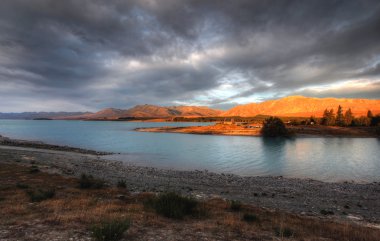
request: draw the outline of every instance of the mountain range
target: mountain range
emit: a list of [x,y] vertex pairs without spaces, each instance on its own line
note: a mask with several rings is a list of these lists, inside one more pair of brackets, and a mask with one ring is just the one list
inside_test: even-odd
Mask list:
[[300,96],[290,96],[275,100],[270,100],[259,103],[253,103],[235,106],[221,115],[226,116],[233,116],[250,117],[258,115],[287,116],[292,117],[307,117],[312,116],[321,117],[325,109],[334,109],[335,112],[340,104],[342,107],[344,111],[350,108],[355,116],[366,116],[369,109],[375,114],[380,113],[380,100],[362,99],[334,98],[316,98]]
[[334,109],[336,112],[338,105],[342,106],[344,111],[350,108],[355,116],[365,116],[370,109],[374,114],[380,114],[380,100],[362,99],[332,98],[318,98],[299,96],[290,96],[281,99],[264,101],[260,103],[253,103],[235,106],[229,110],[224,111],[202,106],[171,106],[167,107],[154,105],[138,105],[129,109],[123,109],[107,108],[95,113],[85,112],[34,112],[12,113],[0,113],[0,119],[36,119],[40,118],[59,119],[70,119],[113,120],[121,118],[157,118],[186,117],[204,117],[231,116],[252,117],[258,115],[286,116],[293,117],[305,117],[312,116],[321,117],[325,109]]

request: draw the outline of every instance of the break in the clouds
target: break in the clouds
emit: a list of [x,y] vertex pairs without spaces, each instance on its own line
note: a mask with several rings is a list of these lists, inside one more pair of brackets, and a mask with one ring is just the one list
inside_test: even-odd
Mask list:
[[228,107],[234,104],[270,99],[295,94],[324,97],[328,96],[366,98],[380,98],[380,1],[302,1],[208,0],[112,0],[105,1],[85,0],[1,0],[0,5],[0,111],[62,110],[69,111],[96,110],[108,106],[124,108],[143,103],[167,105],[182,104],[208,105],[214,107]]

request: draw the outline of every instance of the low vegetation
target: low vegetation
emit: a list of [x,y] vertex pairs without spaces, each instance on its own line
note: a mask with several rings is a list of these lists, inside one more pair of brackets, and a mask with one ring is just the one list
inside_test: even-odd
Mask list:
[[117,187],[120,188],[126,188],[127,186],[126,181],[124,180],[119,180],[117,183]]
[[105,184],[104,180],[98,179],[95,178],[91,175],[82,174],[79,180],[79,185],[81,189],[91,189],[89,188],[98,189],[103,188]]
[[41,171],[39,169],[38,166],[32,165],[29,170],[30,173],[37,173]]
[[[0,234],[0,240],[31,240],[31,235],[36,235],[37,240],[68,240],[74,234],[78,235],[76,239],[89,240],[91,235],[94,240],[117,240],[121,237],[125,240],[156,240],[160,239],[176,240],[180,237],[184,240],[269,240],[316,240],[377,241],[380,234],[380,230],[348,221],[336,221],[333,216],[307,217],[279,211],[271,211],[245,204],[241,205],[238,212],[231,212],[231,202],[218,198],[212,198],[202,202],[173,193],[165,193],[157,196],[151,193],[129,194],[127,189],[114,187],[105,187],[101,189],[88,188],[84,189],[79,188],[77,179],[43,172],[29,173],[29,167],[18,164],[0,164],[0,226],[2,230]],[[27,191],[31,190],[37,193],[39,189],[44,190],[57,190],[53,198],[49,198],[37,203],[32,203]],[[202,218],[194,218],[201,213],[200,209],[208,214]],[[17,183],[29,185],[27,189],[18,188]],[[120,195],[125,195],[123,200],[116,197]]]
[[131,224],[130,220],[128,219],[114,219],[112,220],[106,220],[92,226],[91,229],[92,234],[93,238],[97,241],[116,241],[120,240],[123,236],[123,235],[129,228]]
[[170,193],[165,193],[160,195],[156,197],[151,198],[144,203],[147,208],[153,208],[157,213],[169,218],[179,219],[183,219],[187,215],[191,215],[196,213],[196,209],[198,202],[191,198],[182,196],[172,192],[168,192]]
[[231,202],[230,200],[230,205],[229,209],[232,211],[238,212],[236,211],[241,211],[242,207],[242,205],[240,201],[232,200]]
[[257,216],[254,214],[249,213],[245,213],[243,216],[243,220],[246,222],[250,223],[257,222],[258,220]]
[[41,189],[36,189],[38,190],[30,190],[25,193],[27,193],[29,197],[31,202],[40,202],[54,197],[55,195],[55,190],[53,189],[49,189],[45,190]]
[[277,237],[286,238],[294,237],[295,235],[295,233],[291,228],[287,227],[276,227],[275,230],[275,234]]

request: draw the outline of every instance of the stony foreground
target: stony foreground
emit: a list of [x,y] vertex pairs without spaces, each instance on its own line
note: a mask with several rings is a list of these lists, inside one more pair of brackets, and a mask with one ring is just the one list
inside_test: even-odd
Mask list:
[[313,216],[324,216],[320,213],[329,212],[329,218],[334,217],[345,220],[355,220],[376,223],[380,223],[380,183],[359,184],[355,183],[326,183],[318,181],[305,179],[291,179],[280,177],[244,177],[228,174],[218,174],[205,171],[187,171],[165,170],[148,167],[143,167],[132,165],[118,161],[105,160],[107,156],[100,156],[78,153],[18,147],[0,146],[0,163],[37,164],[41,170],[50,173],[57,173],[77,177],[84,173],[103,179],[110,183],[115,183],[119,180],[126,180],[128,189],[132,192],[158,192],[173,191],[194,196],[200,199],[204,198],[217,197],[233,200],[239,200],[246,203],[272,210],[280,210],[302,215]]

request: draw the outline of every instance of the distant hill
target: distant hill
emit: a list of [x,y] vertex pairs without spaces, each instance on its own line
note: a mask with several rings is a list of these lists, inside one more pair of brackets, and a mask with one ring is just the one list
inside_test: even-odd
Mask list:
[[0,119],[23,119],[27,120],[38,119],[56,119],[62,117],[67,117],[87,114],[90,112],[23,112],[21,113],[0,113]]
[[271,100],[260,103],[253,103],[235,106],[221,115],[224,116],[231,116],[252,117],[258,115],[286,116],[299,117],[307,117],[313,115],[317,117],[321,117],[324,110],[333,108],[335,112],[340,104],[345,112],[350,107],[355,116],[365,116],[370,109],[375,114],[380,113],[380,100],[360,99],[332,98],[315,98],[300,96],[290,96],[275,100]]
[[291,117],[308,117],[313,115],[317,117],[321,117],[325,109],[333,109],[336,111],[338,106],[341,105],[344,111],[350,108],[355,116],[365,116],[370,109],[374,114],[380,114],[380,100],[360,99],[332,98],[316,98],[300,96],[290,96],[280,99],[267,101],[260,103],[253,103],[235,106],[229,110],[225,111],[218,110],[203,106],[169,106],[169,107],[153,105],[137,105],[132,108],[124,110],[125,109],[107,108],[95,113],[85,112],[35,112],[13,113],[0,113],[0,119],[57,119],[80,120],[115,120],[121,118],[160,118],[183,117],[207,117],[230,116],[253,117],[259,115],[286,116]]
[[64,117],[61,119],[110,119],[110,120],[114,119],[130,117],[145,118],[167,118],[179,116],[204,117],[215,116],[219,116],[223,111],[211,109],[211,108],[200,106],[177,106],[165,107],[153,105],[138,105],[134,107],[126,110],[110,108],[104,109],[99,112],[81,115]]

